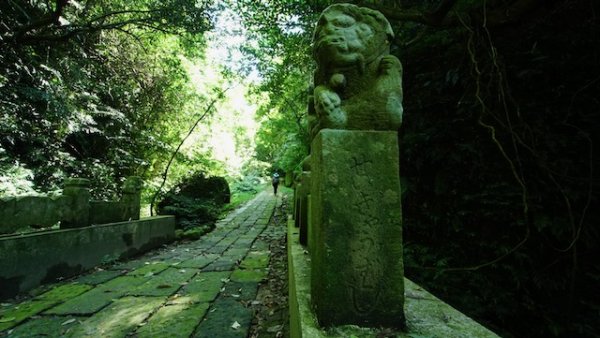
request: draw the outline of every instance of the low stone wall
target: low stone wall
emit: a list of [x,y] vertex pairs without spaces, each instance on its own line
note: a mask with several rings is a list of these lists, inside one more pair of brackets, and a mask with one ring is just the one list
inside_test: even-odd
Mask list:
[[175,220],[173,216],[158,216],[138,220],[92,226],[83,228],[65,229],[19,235],[7,236],[0,238],[0,299],[6,299],[33,288],[41,284],[73,276],[98,265],[105,261],[128,257],[143,252],[174,240]]
[[0,234],[11,233],[24,226],[29,226],[37,228],[49,227],[64,219],[70,219],[71,211],[71,197],[62,195],[53,197],[43,196],[27,196],[5,197],[0,197]]
[[[295,227],[291,218],[288,223],[287,250],[288,254],[290,334],[291,338],[373,337],[377,336],[377,329],[365,328],[354,325],[339,326],[326,329],[319,327],[315,314],[311,309],[311,296],[310,289],[311,271],[310,264],[305,248],[299,242],[299,229]],[[423,337],[468,338],[500,338],[496,334],[450,306],[404,277],[405,293],[404,313],[406,317],[406,331],[397,333],[396,337],[402,338]]]
[[64,183],[63,195],[57,196],[24,196],[0,197],[0,234],[11,234],[24,227],[43,228],[49,227],[61,221],[60,229],[84,227],[94,224],[99,224],[139,219],[140,213],[140,198],[142,183],[139,177],[131,176],[124,182],[123,193],[119,201],[96,201],[90,200],[89,183],[87,179],[74,178],[66,179]]

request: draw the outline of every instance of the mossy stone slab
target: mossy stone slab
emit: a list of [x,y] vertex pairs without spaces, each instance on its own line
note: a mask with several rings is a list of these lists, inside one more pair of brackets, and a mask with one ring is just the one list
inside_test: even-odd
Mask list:
[[253,244],[251,249],[255,251],[264,251],[269,249],[269,244],[263,240],[258,240]]
[[171,266],[167,263],[154,261],[144,265],[144,266],[136,269],[128,273],[128,275],[133,276],[145,276],[154,275],[160,273],[160,272],[165,270]]
[[138,325],[145,321],[150,315],[153,312],[164,303],[165,297],[125,297],[115,301],[109,306],[81,323],[81,325],[76,327],[71,334],[72,337],[101,337],[105,338],[114,337],[124,337],[136,329]]
[[221,255],[222,253],[226,251],[230,244],[231,243],[224,245],[219,244],[214,246],[206,251],[208,253]]
[[242,260],[247,254],[249,249],[247,248],[239,248],[235,247],[237,248],[231,248],[227,250],[227,251],[223,253],[223,256],[228,258],[234,261]]
[[254,233],[254,234],[249,232],[244,235],[240,236],[236,242],[235,243],[236,247],[240,246],[243,247],[250,247],[251,245],[255,240],[258,234],[259,233]]
[[106,270],[100,270],[84,276],[80,277],[75,280],[76,282],[85,284],[96,285],[103,283],[119,276],[124,273],[122,271]]
[[130,289],[146,281],[146,278],[131,276],[121,276],[100,285],[82,294],[46,311],[45,314],[70,314],[83,315],[95,313],[126,293]]
[[84,284],[67,284],[56,287],[44,293],[37,296],[36,299],[51,301],[60,302],[73,298],[91,289],[92,286]]
[[199,303],[195,304],[180,304],[164,306],[160,308],[157,312],[152,315],[145,325],[140,328],[136,333],[137,337],[142,338],[149,337],[147,338],[163,337],[167,338],[172,337],[188,337],[193,333],[195,328],[205,315],[209,307],[209,303]]
[[259,282],[241,282],[231,281],[225,285],[225,289],[222,293],[223,297],[230,297],[238,300],[245,301],[251,301],[256,299],[258,288]]
[[206,272],[215,271],[229,271],[233,270],[237,263],[237,260],[235,260],[225,257],[221,257],[204,268],[201,270]]
[[[212,338],[216,337],[223,338],[247,338],[248,332],[253,315],[252,311],[244,306],[239,302],[230,298],[219,298],[212,304],[208,313],[205,318],[200,324],[194,336],[196,338]],[[239,326],[237,329],[233,327],[236,322]]]
[[229,281],[230,272],[202,272],[189,281],[189,283],[182,288],[177,295],[169,300],[169,303],[174,304],[196,303],[207,302],[212,302],[217,296],[225,283]]
[[0,310],[0,331],[6,330],[15,326],[19,323],[49,308],[56,303],[56,301],[48,300],[31,300],[16,304],[5,309]]
[[25,323],[16,327],[10,334],[9,337],[14,338],[48,337],[55,337],[57,338],[68,337],[70,333],[79,323],[77,319],[73,317],[44,317],[31,319]]
[[268,267],[269,261],[270,256],[268,251],[250,251],[240,265],[241,268],[248,269],[257,269],[264,268]]
[[191,268],[196,268],[200,269],[205,267],[209,264],[216,260],[219,256],[220,255],[212,254],[203,254],[198,256],[184,261],[177,265],[178,267]]
[[176,292],[185,283],[196,274],[199,270],[191,269],[183,269],[169,268],[159,274],[148,277],[145,282],[130,289],[126,294],[138,296],[169,296]]
[[241,282],[259,282],[263,280],[267,276],[267,272],[263,269],[237,269],[232,273],[231,278],[232,281]]

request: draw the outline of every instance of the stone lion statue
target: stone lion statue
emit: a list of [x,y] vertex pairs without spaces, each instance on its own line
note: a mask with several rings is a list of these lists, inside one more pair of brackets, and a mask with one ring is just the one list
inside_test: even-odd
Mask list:
[[321,15],[316,27],[313,40],[313,56],[317,63],[317,69],[314,75],[314,90],[309,107],[309,122],[312,136],[323,128],[341,129],[382,130],[395,130],[399,128],[402,120],[402,67],[400,61],[390,53],[390,40],[395,36],[387,19],[379,12],[349,4],[336,4],[325,9]]

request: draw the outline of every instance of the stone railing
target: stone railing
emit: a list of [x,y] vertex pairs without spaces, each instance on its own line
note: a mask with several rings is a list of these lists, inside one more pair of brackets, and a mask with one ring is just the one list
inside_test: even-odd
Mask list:
[[59,196],[28,196],[6,197],[0,198],[0,234],[10,234],[23,227],[46,228],[60,222],[60,229],[85,227],[94,224],[100,224],[139,219],[140,213],[140,197],[142,182],[139,177],[130,177],[124,182],[123,193],[120,201],[95,201],[90,199],[89,186],[89,180],[78,178],[65,179],[63,193]]

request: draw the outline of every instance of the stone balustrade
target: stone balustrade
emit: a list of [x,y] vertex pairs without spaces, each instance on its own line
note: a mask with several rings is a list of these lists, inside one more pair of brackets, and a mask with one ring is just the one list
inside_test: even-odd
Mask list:
[[10,234],[24,227],[43,228],[51,227],[60,221],[60,229],[85,227],[94,224],[100,224],[139,219],[140,215],[140,198],[142,183],[140,177],[128,177],[124,184],[122,198],[118,201],[95,201],[90,199],[89,186],[89,180],[80,178],[65,179],[63,194],[59,196],[24,196],[0,197],[0,234]]

